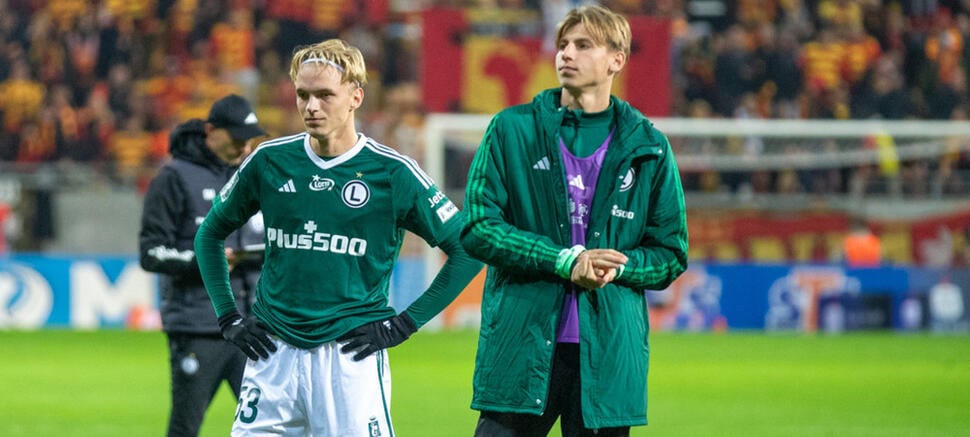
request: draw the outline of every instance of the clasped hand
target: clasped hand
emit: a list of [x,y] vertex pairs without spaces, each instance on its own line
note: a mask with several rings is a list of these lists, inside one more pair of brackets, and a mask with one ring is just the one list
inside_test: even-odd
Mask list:
[[616,279],[617,270],[629,260],[625,255],[618,251],[611,249],[589,249],[582,252],[577,258],[571,273],[570,280],[577,285],[586,289],[596,289],[600,288]]

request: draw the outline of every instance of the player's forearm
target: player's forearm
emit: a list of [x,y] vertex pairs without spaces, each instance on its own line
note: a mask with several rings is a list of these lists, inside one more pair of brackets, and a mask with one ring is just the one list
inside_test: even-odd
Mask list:
[[641,248],[629,251],[621,251],[628,256],[628,261],[619,276],[614,282],[638,290],[648,289],[653,290],[663,290],[687,268],[687,255],[686,250],[673,250],[663,247],[655,247],[653,248]]
[[472,279],[481,271],[483,264],[466,253],[456,238],[447,243],[443,243],[440,247],[447,254],[448,258],[426,291],[405,311],[414,321],[418,327],[422,326],[447,307],[465,288]]
[[229,270],[224,248],[224,241],[229,232],[219,229],[216,220],[207,219],[203,223],[198,232],[194,241],[196,256],[202,278],[213,305],[214,310],[219,317],[236,310],[236,307],[229,280]]
[[544,272],[552,275],[556,274],[556,266],[561,252],[569,247],[562,247],[553,244],[550,238],[540,235],[519,230],[508,224],[498,224],[494,221],[481,220],[466,227],[461,240],[465,250],[478,259],[483,261],[487,264],[508,270],[533,274],[537,272]]

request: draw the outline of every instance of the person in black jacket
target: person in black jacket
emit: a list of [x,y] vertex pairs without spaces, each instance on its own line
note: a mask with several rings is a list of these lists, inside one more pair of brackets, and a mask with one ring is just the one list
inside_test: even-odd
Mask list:
[[[177,126],[170,135],[170,152],[173,159],[162,167],[151,183],[145,195],[139,240],[140,264],[144,270],[159,273],[160,309],[163,329],[168,338],[171,370],[171,411],[167,436],[194,436],[198,434],[205,412],[224,379],[238,398],[246,357],[238,348],[223,339],[210,299],[202,282],[193,249],[194,237],[218,192],[231,178],[239,164],[252,149],[256,140],[267,135],[261,128],[249,102],[237,95],[229,95],[214,103],[206,120],[193,119]],[[231,283],[240,312],[248,315],[262,260],[261,249],[263,233],[261,217],[258,213],[248,224],[226,239],[226,254],[231,268]]]

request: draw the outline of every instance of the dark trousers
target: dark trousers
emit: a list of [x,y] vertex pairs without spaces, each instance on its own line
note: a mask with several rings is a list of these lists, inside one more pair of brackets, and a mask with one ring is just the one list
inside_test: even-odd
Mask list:
[[582,420],[581,389],[579,363],[579,344],[561,343],[557,345],[551,372],[549,393],[545,410],[541,416],[529,414],[482,411],[475,432],[475,437],[546,437],[559,418],[562,437],[628,437],[630,427],[603,428],[595,430],[585,428]]
[[168,337],[170,356],[171,390],[171,411],[167,435],[170,437],[197,436],[207,409],[222,382],[226,380],[237,399],[247,358],[238,348],[217,335],[195,335],[170,333]]

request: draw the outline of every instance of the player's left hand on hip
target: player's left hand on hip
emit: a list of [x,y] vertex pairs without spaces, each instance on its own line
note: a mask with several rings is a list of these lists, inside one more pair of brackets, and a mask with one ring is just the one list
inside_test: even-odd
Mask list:
[[380,350],[395,346],[403,342],[412,334],[417,331],[417,327],[412,318],[404,312],[388,319],[367,323],[352,330],[338,339],[340,343],[347,342],[339,349],[344,353],[356,353],[352,358],[356,361],[362,360],[371,354]]

